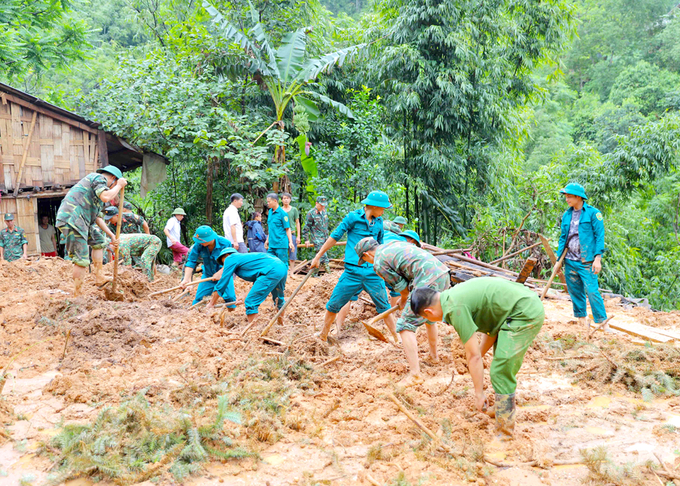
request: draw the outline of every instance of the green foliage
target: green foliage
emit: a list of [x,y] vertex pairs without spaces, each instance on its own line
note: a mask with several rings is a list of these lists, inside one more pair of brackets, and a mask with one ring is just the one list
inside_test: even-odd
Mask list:
[[636,64],[626,68],[618,75],[612,86],[609,98],[614,104],[621,105],[625,99],[634,99],[640,106],[640,110],[645,116],[651,113],[661,113],[666,109],[668,95],[677,90],[680,83],[680,75],[668,71],[645,61],[640,61]]

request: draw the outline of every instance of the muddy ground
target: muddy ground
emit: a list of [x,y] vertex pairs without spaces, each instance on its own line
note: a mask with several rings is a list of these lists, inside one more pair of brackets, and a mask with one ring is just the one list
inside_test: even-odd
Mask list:
[[[285,418],[254,421],[234,428],[234,436],[259,458],[209,463],[185,484],[266,485],[397,485],[499,484],[516,485],[607,483],[607,479],[595,478],[584,464],[551,465],[555,462],[580,462],[582,449],[605,447],[622,484],[667,484],[646,466],[660,458],[672,467],[680,466],[680,397],[643,395],[624,379],[612,384],[611,375],[589,365],[602,357],[583,343],[587,333],[573,321],[570,302],[560,295],[546,301],[547,318],[543,330],[528,353],[519,378],[517,440],[503,444],[495,438],[493,420],[473,410],[472,383],[467,372],[463,349],[452,329],[440,325],[440,362],[429,363],[425,333],[418,333],[426,382],[404,390],[398,385],[408,368],[400,348],[369,339],[359,321],[374,316],[375,309],[361,299],[354,305],[340,337],[340,349],[323,345],[309,335],[322,323],[324,307],[340,273],[310,279],[287,312],[283,326],[275,325],[269,336],[280,343],[259,341],[256,337],[275,312],[270,299],[261,307],[261,319],[251,332],[241,337],[246,322],[243,307],[227,315],[223,324],[199,308],[191,310],[189,298],[175,302],[169,299],[177,294],[148,298],[148,293],[177,284],[179,275],[160,276],[152,285],[137,271],[129,269],[121,275],[125,302],[109,302],[88,276],[84,298],[71,298],[70,265],[62,260],[0,263],[0,368],[9,367],[0,402],[0,484],[44,484],[55,463],[40,451],[63,423],[91,421],[104,407],[117,405],[140,392],[152,403],[166,403],[177,408],[197,405],[186,398],[190,391],[225,380],[241,380],[245,391],[249,385],[247,373],[235,373],[255,363],[272,363],[284,370],[279,398],[285,406]],[[607,310],[616,319],[679,331],[680,313],[661,313],[640,308],[626,309],[616,300],[607,300]],[[440,450],[386,396],[394,392],[423,423],[466,457],[455,459]],[[598,334],[593,340],[613,362],[616,349],[650,348],[623,333]],[[303,277],[295,276],[288,279],[287,294],[291,293]],[[173,476],[164,473],[156,483],[173,484]],[[237,295],[247,291],[247,284],[237,281]],[[305,377],[294,376],[293,369],[307,369]],[[509,463],[512,467],[495,467],[488,462]],[[86,478],[68,484],[90,484]]]

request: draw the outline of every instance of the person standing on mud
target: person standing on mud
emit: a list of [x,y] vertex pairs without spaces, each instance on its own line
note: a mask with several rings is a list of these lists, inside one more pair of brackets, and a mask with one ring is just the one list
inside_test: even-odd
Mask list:
[[354,247],[360,261],[365,261],[373,265],[374,272],[384,280],[391,290],[400,294],[398,305],[403,310],[396,324],[396,330],[401,337],[410,372],[404,384],[418,383],[423,381],[420,371],[416,333],[419,327],[426,323],[430,357],[434,362],[438,361],[436,322],[431,322],[413,313],[410,303],[410,288],[428,287],[440,292],[450,288],[450,276],[448,267],[440,262],[428,252],[411,243],[397,242],[381,245],[372,237],[361,239]]
[[292,196],[289,192],[284,192],[282,195],[282,209],[287,213],[289,220],[289,224],[291,227],[292,239],[294,247],[294,250],[289,252],[289,259],[291,263],[297,259],[297,248],[301,241],[301,233],[300,229],[301,225],[300,220],[300,211],[295,207],[291,206]]
[[[374,271],[372,265],[361,262],[355,250],[356,244],[363,238],[372,237],[382,244],[384,235],[382,215],[387,208],[391,207],[388,195],[381,191],[372,191],[362,202],[364,208],[353,211],[346,215],[340,224],[322,246],[310,264],[311,268],[318,268],[322,256],[342,237],[347,233],[347,241],[344,258],[345,268],[326,306],[326,312],[323,327],[319,336],[320,340],[327,341],[330,329],[338,313],[351,299],[354,295],[358,295],[362,289],[368,293],[375,304],[377,312],[381,313],[390,309],[386,290],[385,283]],[[395,329],[395,316],[391,314],[384,319],[395,341],[398,339]]]
[[[484,391],[484,371],[483,358],[490,348],[494,347],[493,359],[489,370],[491,384],[495,392],[495,411],[496,427],[502,437],[513,437],[515,422],[515,393],[517,385],[517,374],[522,365],[526,351],[542,328],[545,316],[543,305],[537,294],[521,284],[494,277],[480,277],[469,280],[441,293],[429,287],[416,288],[411,297],[411,312],[432,322],[443,321],[452,326],[464,344],[467,361],[474,386],[475,398],[474,403],[478,411],[487,411],[487,402]],[[475,335],[476,331],[483,334],[480,345]]]
[[[269,233],[264,245],[267,250],[267,253],[276,257],[284,263],[288,272],[289,260],[289,254],[294,251],[294,247],[288,215],[278,203],[278,195],[274,193],[267,194],[267,204],[269,208],[267,223]],[[282,286],[282,291],[285,291],[285,279]]]
[[173,265],[177,266],[181,265],[185,256],[189,253],[189,249],[180,243],[181,226],[181,222],[186,215],[185,211],[181,208],[177,207],[173,212],[171,217],[167,222],[163,231],[166,236],[166,243],[168,247],[172,252],[173,256]]
[[14,224],[14,215],[10,213],[6,213],[4,218],[6,226],[0,233],[0,258],[10,262],[20,259],[27,259],[27,248],[28,240],[26,239],[24,230]]
[[[233,274],[253,284],[244,301],[248,323],[252,322],[258,317],[259,307],[266,299],[270,293],[274,302],[279,310],[284,306],[284,295],[282,286],[287,277],[287,268],[277,257],[264,253],[238,254],[234,248],[226,248],[221,251],[218,261],[223,266],[212,278],[217,281],[212,298],[207,307],[208,309],[213,308],[220,296],[227,302],[236,302],[233,280]],[[283,314],[277,319],[282,322]]]
[[[578,318],[581,325],[585,327],[587,319],[587,309],[586,296],[589,300],[595,324],[599,325],[607,319],[606,311],[602,297],[599,291],[598,276],[602,268],[601,261],[602,255],[605,251],[604,238],[605,233],[602,214],[599,210],[585,203],[587,196],[583,187],[576,183],[571,183],[559,192],[564,195],[569,208],[563,215],[561,223],[561,232],[558,249],[559,257],[566,251],[564,262],[567,289],[572,301],[574,316]],[[609,326],[605,325],[603,330],[608,332]]]
[[[302,230],[302,235],[305,239],[307,245],[312,244],[314,245],[315,252],[318,252],[329,236],[329,231],[328,226],[329,222],[326,210],[328,204],[326,196],[318,196],[315,203],[315,207],[309,210],[306,216],[305,224]],[[324,253],[320,260],[320,264],[323,264],[326,273],[330,273],[330,265],[328,255]]]
[[[198,262],[198,258],[202,258],[203,264],[203,270],[202,279],[213,277],[221,267],[218,258],[222,251],[226,248],[233,247],[232,243],[224,237],[220,236],[209,226],[204,225],[199,227],[193,237],[195,243],[188,255],[187,261],[185,265],[184,277],[180,284],[184,290],[192,280],[193,274]],[[200,302],[203,298],[212,294],[216,283],[215,281],[207,281],[199,284],[193,304]]]
[[120,265],[132,266],[132,257],[139,257],[138,264],[146,274],[150,282],[154,281],[155,275],[154,266],[156,257],[162,246],[161,240],[157,236],[138,233],[136,234],[126,234],[120,236],[119,245],[119,251]]
[[248,248],[244,241],[243,232],[243,225],[238,210],[243,206],[244,198],[240,193],[233,193],[230,198],[230,204],[224,212],[223,215],[223,229],[225,237],[229,240],[233,247],[240,253],[248,253]]
[[[108,239],[96,225],[104,204],[113,200],[128,183],[116,166],[108,165],[86,176],[73,187],[69,191],[62,201],[57,214],[56,225],[64,237],[65,245],[65,253],[73,262],[74,296],[80,296],[82,289],[82,285],[86,268],[90,265],[88,245],[92,248],[92,255],[96,284],[100,285],[108,281],[103,274],[103,249],[108,246]],[[114,246],[118,242],[113,240]]]

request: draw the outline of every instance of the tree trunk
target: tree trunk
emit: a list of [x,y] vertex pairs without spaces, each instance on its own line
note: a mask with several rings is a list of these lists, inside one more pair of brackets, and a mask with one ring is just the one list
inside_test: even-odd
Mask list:
[[213,219],[213,188],[215,168],[215,158],[208,158],[207,162],[206,193],[206,219],[208,225],[212,225]]

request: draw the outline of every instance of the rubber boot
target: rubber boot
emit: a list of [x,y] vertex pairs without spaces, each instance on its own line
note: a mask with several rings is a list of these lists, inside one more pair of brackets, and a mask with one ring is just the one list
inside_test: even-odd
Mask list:
[[516,416],[515,393],[508,395],[495,394],[495,408],[496,430],[501,439],[510,439],[514,437],[515,418]]
[[78,297],[82,294],[82,290],[83,280],[78,278],[74,279],[74,291],[73,295],[74,297]]
[[324,264],[325,273],[328,274],[332,273],[331,272],[330,264],[329,263],[325,263],[327,264]]
[[104,277],[103,272],[103,261],[94,261],[93,264],[94,268],[94,272],[96,285],[102,285],[107,282],[111,280],[111,279]]

